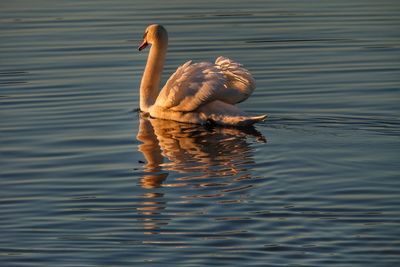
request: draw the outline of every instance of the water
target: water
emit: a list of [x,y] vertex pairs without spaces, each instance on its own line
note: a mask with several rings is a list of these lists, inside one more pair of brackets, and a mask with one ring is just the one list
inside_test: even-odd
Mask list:
[[[0,113],[1,168],[0,191],[0,260],[3,266],[377,266],[397,266],[400,262],[400,204],[399,159],[400,9],[399,1],[148,1],[21,1],[0,2]],[[222,54],[244,64],[254,75],[258,86],[253,96],[240,106],[250,114],[269,114],[268,120],[247,131],[223,128],[211,128],[138,118],[138,87],[148,51],[139,53],[136,49],[147,23],[162,22],[170,32],[170,47],[163,81],[186,60],[211,60]]]

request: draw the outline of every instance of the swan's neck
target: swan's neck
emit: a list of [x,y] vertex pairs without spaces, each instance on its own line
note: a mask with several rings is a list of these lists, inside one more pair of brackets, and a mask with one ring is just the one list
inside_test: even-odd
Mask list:
[[149,108],[154,104],[159,92],[161,76],[163,69],[166,55],[168,40],[158,42],[154,43],[151,47],[144,72],[141,82],[140,89],[140,110],[143,112],[148,112]]

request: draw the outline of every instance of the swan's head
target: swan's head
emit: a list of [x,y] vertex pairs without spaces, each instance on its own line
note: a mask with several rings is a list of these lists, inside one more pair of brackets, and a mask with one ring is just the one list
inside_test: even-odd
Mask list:
[[168,41],[168,35],[166,30],[162,25],[156,24],[152,24],[147,27],[143,36],[143,41],[139,46],[138,48],[140,52],[142,50],[150,44],[151,45],[152,45],[156,43],[166,44]]

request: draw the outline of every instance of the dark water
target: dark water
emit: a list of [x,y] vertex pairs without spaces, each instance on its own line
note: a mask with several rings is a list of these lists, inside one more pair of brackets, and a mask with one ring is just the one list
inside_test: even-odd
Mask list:
[[[363,266],[397,266],[400,262],[400,119],[400,5],[397,1],[131,1],[24,1],[0,2],[0,148],[1,156],[0,203],[0,266]],[[255,76],[258,86],[253,96],[240,106],[251,114],[269,114],[269,119],[250,131],[222,128],[211,128],[138,118],[138,88],[147,53],[139,53],[136,49],[146,25],[155,22],[164,24],[170,32],[170,46],[164,79],[186,60],[211,60],[220,55],[231,57],[244,64]]]

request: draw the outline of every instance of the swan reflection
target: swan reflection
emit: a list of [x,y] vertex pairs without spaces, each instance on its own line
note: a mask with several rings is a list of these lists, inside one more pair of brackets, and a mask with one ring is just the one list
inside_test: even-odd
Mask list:
[[[219,187],[219,192],[213,192],[215,196],[220,196],[232,182],[250,178],[249,166],[254,163],[253,156],[253,151],[249,141],[265,142],[265,138],[253,128],[242,130],[237,128],[207,127],[159,119],[149,118],[141,116],[137,138],[141,143],[138,148],[145,158],[144,173],[140,181],[141,186],[152,191],[159,187],[188,186],[192,188]],[[158,192],[148,193],[143,194],[143,205],[138,209],[143,218],[145,229],[156,229],[161,225],[166,223],[161,213],[166,205],[163,194]],[[201,195],[192,195],[197,192],[191,190],[181,197],[187,199],[202,197]],[[168,175],[172,181],[166,182]],[[207,193],[208,197],[213,195]]]

